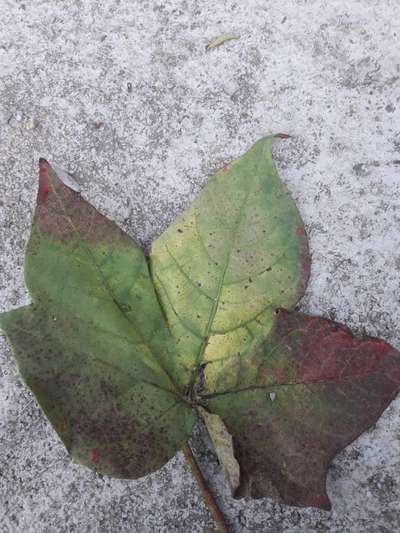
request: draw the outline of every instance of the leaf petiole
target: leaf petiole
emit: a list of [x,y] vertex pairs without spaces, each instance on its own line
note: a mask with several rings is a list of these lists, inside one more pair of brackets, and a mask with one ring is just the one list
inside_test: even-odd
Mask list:
[[186,442],[182,450],[191,469],[193,475],[197,482],[205,502],[218,528],[219,533],[230,533],[224,516],[218,505],[218,504],[211,492],[205,479],[198,465],[189,443]]

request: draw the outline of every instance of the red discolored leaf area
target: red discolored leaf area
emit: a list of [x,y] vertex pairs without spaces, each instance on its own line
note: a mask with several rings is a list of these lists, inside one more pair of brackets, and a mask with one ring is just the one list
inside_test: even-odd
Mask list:
[[39,183],[38,196],[37,201],[39,205],[45,203],[47,199],[48,194],[52,191],[49,181],[49,177],[50,165],[45,159],[41,158],[39,161]]
[[312,506],[329,509],[330,502],[326,492],[326,477],[329,464],[335,455],[376,422],[383,411],[400,391],[400,353],[383,340],[370,337],[357,338],[345,327],[332,321],[280,309],[272,332],[249,357],[247,369],[241,375],[240,384],[235,391],[210,395],[210,409],[222,417],[234,439],[235,454],[241,466],[241,485],[237,495],[257,498],[267,496],[291,505]]
[[[357,337],[345,326],[332,321],[298,313],[291,313],[283,309],[279,309],[277,321],[269,343],[277,341],[295,356],[290,364],[292,368],[286,368],[285,379],[291,372],[295,372],[296,382],[314,383],[318,382],[341,381],[343,387],[348,381],[351,386],[356,379],[373,379],[379,376],[379,382],[383,384],[381,401],[391,389],[390,382],[396,391],[400,384],[400,353],[382,339],[371,337]],[[393,396],[389,394],[389,402]],[[267,341],[264,346],[269,346]]]
[[100,459],[100,454],[98,450],[94,449],[90,452],[89,459],[94,463],[98,463]]

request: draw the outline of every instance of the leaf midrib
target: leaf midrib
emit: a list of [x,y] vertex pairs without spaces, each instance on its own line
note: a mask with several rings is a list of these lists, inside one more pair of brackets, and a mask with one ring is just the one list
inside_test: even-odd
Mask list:
[[[214,299],[213,306],[212,306],[203,339],[198,352],[195,363],[195,369],[192,378],[192,384],[196,376],[200,364],[203,358],[211,333],[212,326],[220,303],[220,299],[224,284],[226,274],[229,267],[235,240],[236,240],[239,227],[243,219],[246,204],[253,188],[255,178],[254,177],[241,205],[237,220],[234,228],[230,242],[230,247],[227,256],[224,268],[221,273],[220,280],[217,289],[217,293]],[[198,237],[201,239],[200,232]],[[196,219],[196,214],[194,214],[194,215]]]
[[[53,183],[53,192],[58,203],[63,211],[67,221],[76,235],[80,243],[98,272],[100,276],[105,288],[112,299],[116,307],[124,318],[131,326],[135,327],[135,332],[137,332],[142,342],[149,350],[153,357],[154,361],[169,380],[174,390],[168,390],[174,394],[178,394],[178,387],[170,374],[161,364],[160,358],[155,358],[152,347],[149,344],[147,339],[142,334],[140,326],[133,321],[127,315],[122,307],[118,305],[118,301],[102,270],[98,265],[90,249],[86,244],[80,233],[75,226],[68,213]],[[151,275],[149,270],[149,276],[151,280]]]
[[380,375],[379,371],[371,372],[366,371],[361,373],[344,376],[335,376],[312,380],[297,381],[282,383],[272,383],[264,385],[254,385],[238,389],[231,389],[220,392],[211,393],[202,395],[202,399],[207,400],[216,398],[227,395],[245,392],[250,392],[258,390],[269,390],[281,387],[298,386],[306,386],[318,384],[328,384],[355,379],[368,376],[378,376]]

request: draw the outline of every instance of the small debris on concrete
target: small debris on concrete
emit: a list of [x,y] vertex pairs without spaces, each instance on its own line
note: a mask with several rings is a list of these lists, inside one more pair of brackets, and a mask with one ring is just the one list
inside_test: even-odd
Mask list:
[[208,51],[221,45],[231,40],[236,40],[240,39],[240,36],[228,33],[225,33],[213,39],[206,47],[206,51]]
[[28,117],[25,122],[25,127],[27,130],[31,130],[36,129],[39,124],[38,120],[37,120],[33,117]]
[[55,164],[52,164],[52,167],[55,172],[60,180],[68,187],[76,192],[80,192],[81,188],[79,183],[76,181],[75,176],[61,167]]

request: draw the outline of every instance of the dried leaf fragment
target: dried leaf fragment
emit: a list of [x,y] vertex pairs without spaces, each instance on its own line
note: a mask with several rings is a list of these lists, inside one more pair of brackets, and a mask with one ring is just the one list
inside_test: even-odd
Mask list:
[[234,455],[232,438],[221,418],[218,415],[207,412],[204,408],[200,407],[198,409],[205,424],[219,461],[233,496],[240,484],[240,466]]
[[236,40],[240,39],[240,36],[233,34],[229,33],[225,33],[213,39],[206,47],[206,51],[208,51],[217,47],[231,40]]
[[53,164],[53,168],[59,179],[70,189],[76,192],[80,192],[81,188],[80,185],[75,178],[73,174],[67,171],[61,167],[57,165]]

